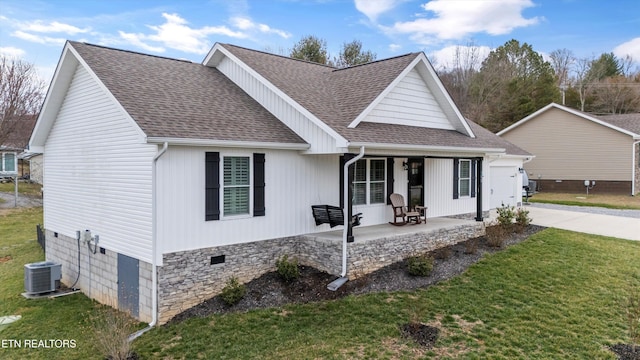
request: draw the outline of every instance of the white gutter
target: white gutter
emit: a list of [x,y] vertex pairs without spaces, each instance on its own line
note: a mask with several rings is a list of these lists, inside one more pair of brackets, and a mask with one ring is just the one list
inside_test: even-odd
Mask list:
[[175,138],[157,137],[148,137],[146,142],[160,144],[169,143],[172,145],[195,146],[215,146],[224,147],[247,148],[281,149],[284,150],[306,150],[310,148],[310,145],[306,143],[290,143],[268,142],[235,141],[222,140],[200,139]]
[[635,190],[636,164],[637,163],[636,156],[636,149],[635,149],[637,144],[640,144],[640,141],[635,141],[632,145],[632,168],[631,166],[632,172],[631,182],[632,186],[631,191],[631,196],[635,196],[636,190]]
[[[347,237],[349,225],[351,221],[349,217],[349,212],[346,208],[344,212],[343,240],[342,249],[342,268],[341,277],[345,278],[347,271]],[[359,154],[355,157],[346,162],[344,166],[344,177],[343,181],[344,185],[344,206],[347,207],[350,203],[348,197],[348,185],[349,187],[348,178],[348,172],[349,166],[364,156],[365,148],[364,146],[361,146]]]
[[157,276],[157,259],[156,261],[157,245],[157,187],[156,183],[157,178],[156,174],[157,170],[157,162],[162,155],[168,150],[168,142],[164,142],[161,150],[153,157],[152,172],[152,295],[152,320],[148,325],[148,327],[140,330],[128,336],[128,341],[131,342],[153,328],[157,322],[157,295],[158,291]]
[[391,150],[406,150],[427,151],[450,152],[463,152],[467,153],[471,152],[478,153],[496,153],[501,154],[506,153],[506,148],[484,148],[462,147],[443,146],[423,145],[400,144],[380,143],[354,142],[349,145],[356,146],[365,146],[370,149]]

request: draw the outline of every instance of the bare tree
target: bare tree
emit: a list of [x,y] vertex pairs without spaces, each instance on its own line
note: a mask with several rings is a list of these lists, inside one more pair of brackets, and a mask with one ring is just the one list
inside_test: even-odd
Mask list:
[[584,112],[585,110],[585,105],[587,98],[591,93],[593,91],[594,83],[592,78],[591,65],[593,63],[593,59],[586,58],[582,58],[577,60],[575,70],[575,76],[573,80],[575,90],[576,90],[579,96],[580,106],[580,110]]
[[574,57],[573,52],[565,48],[566,49],[561,49],[555,50],[550,53],[551,64],[554,71],[556,75],[556,80],[557,86],[561,89],[562,93],[562,102],[565,106],[565,91],[567,90],[569,83],[569,76],[571,69],[574,64],[576,60],[575,55]]
[[481,113],[474,107],[470,97],[473,77],[477,75],[479,69],[481,64],[479,51],[478,47],[473,44],[469,44],[465,46],[457,46],[455,49],[451,69],[447,70],[442,69],[439,73],[440,78],[460,110],[465,117],[478,121],[477,113]]
[[43,81],[37,76],[34,64],[18,59],[2,56],[0,59],[0,145],[17,129],[20,128],[25,120],[32,119],[39,111],[43,100],[45,85]]

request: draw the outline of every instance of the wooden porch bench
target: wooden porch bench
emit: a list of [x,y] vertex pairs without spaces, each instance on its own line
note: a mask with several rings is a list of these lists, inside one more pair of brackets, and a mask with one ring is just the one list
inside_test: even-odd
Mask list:
[[[332,228],[339,225],[344,225],[344,213],[342,208],[336,206],[326,205],[311,205],[312,212],[317,226],[327,223]],[[360,221],[362,217],[362,213],[359,213],[352,215],[351,225],[356,226],[360,225]]]

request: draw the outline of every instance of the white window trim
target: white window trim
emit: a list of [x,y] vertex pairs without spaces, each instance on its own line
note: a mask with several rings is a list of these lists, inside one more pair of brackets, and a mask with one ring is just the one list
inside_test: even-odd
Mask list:
[[[471,175],[472,168],[472,164],[470,159],[460,159],[458,163],[458,194],[459,198],[471,198],[471,186],[473,186],[471,183],[472,173]],[[469,177],[462,177],[461,172],[463,162],[468,162],[469,164]],[[468,191],[469,193],[465,195],[461,193],[462,186],[461,185],[463,181],[465,181],[469,183]]]
[[[253,217],[254,197],[254,184],[253,180],[254,174],[253,157],[253,153],[234,153],[222,154],[221,152],[219,165],[220,183],[219,195],[220,203],[220,220],[227,220],[249,218]],[[233,158],[236,157],[244,157],[249,159],[249,212],[245,214],[226,215],[224,211],[225,207],[224,189],[227,187],[233,187],[224,185],[224,162],[225,158]]]
[[[382,205],[386,206],[386,201],[384,200],[388,196],[387,191],[387,163],[386,158],[366,158],[357,161],[366,161],[366,167],[365,181],[356,181],[354,173],[354,180],[351,185],[357,184],[365,184],[365,203],[359,204],[353,203],[354,206],[375,206]],[[384,176],[382,181],[375,181],[372,183],[383,183],[383,200],[378,203],[371,203],[371,183],[372,185],[370,174],[371,176],[371,160],[379,160],[383,161],[384,165]]]
[[[2,152],[2,156],[0,159],[1,160],[0,165],[0,172],[3,173],[14,175],[18,173],[18,162],[17,153],[15,152]],[[5,155],[8,154],[13,154],[14,166],[15,171],[9,172],[5,170]]]

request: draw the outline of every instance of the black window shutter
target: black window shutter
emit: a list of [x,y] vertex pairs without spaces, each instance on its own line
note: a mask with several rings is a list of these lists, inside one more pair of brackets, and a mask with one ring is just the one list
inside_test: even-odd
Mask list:
[[386,196],[387,198],[387,205],[390,205],[391,203],[389,196],[393,193],[394,185],[394,158],[390,157],[388,158],[387,159],[387,167],[386,182],[387,192]]
[[254,203],[253,216],[265,216],[265,154],[259,153],[253,153],[254,179],[253,189],[254,195]]
[[477,162],[475,159],[471,161],[471,181],[470,188],[471,196],[473,199],[476,195],[476,166]]
[[220,181],[219,163],[220,159],[218,152],[206,152],[205,155],[205,220],[207,221],[220,219],[220,201],[219,197]]
[[453,159],[453,199],[458,199],[459,197],[459,159]]

